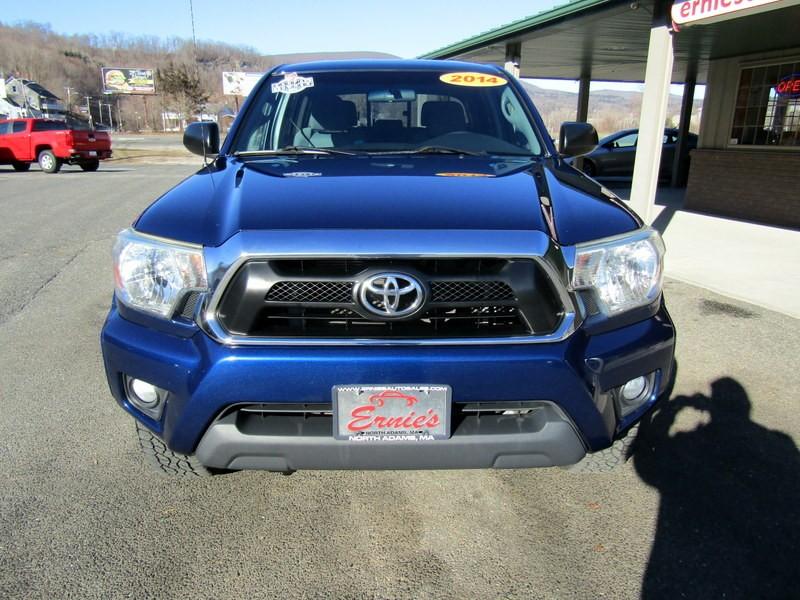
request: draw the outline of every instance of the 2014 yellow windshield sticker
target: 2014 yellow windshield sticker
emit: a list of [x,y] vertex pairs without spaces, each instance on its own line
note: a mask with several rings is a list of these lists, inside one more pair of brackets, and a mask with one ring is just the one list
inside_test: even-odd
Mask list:
[[506,85],[507,80],[499,76],[473,72],[456,72],[441,75],[440,80],[445,83],[452,85],[466,86],[471,87],[490,87]]

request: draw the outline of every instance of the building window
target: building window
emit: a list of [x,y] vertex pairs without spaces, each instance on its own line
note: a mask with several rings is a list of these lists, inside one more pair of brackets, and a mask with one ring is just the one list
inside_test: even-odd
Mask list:
[[733,124],[730,137],[730,144],[754,146],[800,146],[800,62],[761,66],[742,69],[738,89]]

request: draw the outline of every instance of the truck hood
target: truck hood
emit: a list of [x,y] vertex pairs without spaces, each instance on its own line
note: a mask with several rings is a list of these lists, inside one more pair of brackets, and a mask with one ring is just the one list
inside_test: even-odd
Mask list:
[[[218,246],[239,231],[256,230],[372,229],[415,230],[536,230],[545,232],[566,244],[617,234],[638,227],[638,222],[615,198],[603,193],[601,187],[560,162],[430,155],[380,157],[372,156],[302,156],[223,158],[190,177],[155,201],[134,224],[137,231],[207,246]],[[555,219],[549,226],[540,199],[550,200]]]

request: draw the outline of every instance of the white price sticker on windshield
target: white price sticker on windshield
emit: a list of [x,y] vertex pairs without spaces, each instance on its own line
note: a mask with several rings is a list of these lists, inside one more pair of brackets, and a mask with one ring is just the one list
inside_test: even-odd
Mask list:
[[313,77],[303,77],[295,73],[286,73],[281,81],[271,84],[272,93],[276,93],[293,94],[314,86],[314,81]]

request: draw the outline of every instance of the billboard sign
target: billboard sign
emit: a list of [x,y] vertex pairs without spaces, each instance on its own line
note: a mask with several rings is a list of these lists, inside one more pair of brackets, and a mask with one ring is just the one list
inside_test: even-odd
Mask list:
[[146,68],[113,68],[101,67],[104,94],[155,94],[155,85],[154,70]]
[[235,96],[248,96],[256,84],[262,77],[264,73],[230,72],[222,72],[223,88],[223,94]]

